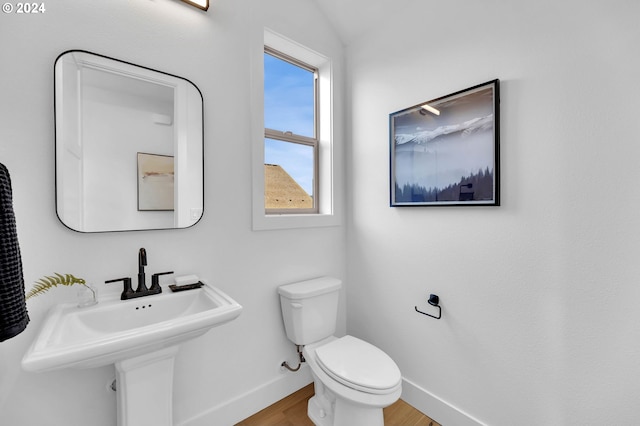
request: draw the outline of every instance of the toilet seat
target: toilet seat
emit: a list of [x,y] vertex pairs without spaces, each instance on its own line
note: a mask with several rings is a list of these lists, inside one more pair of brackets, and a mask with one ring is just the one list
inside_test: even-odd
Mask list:
[[394,361],[384,352],[373,345],[352,336],[348,335],[320,346],[315,349],[316,358],[319,366],[329,376],[340,383],[348,387],[359,391],[376,394],[385,394],[396,388],[401,380],[401,373]]

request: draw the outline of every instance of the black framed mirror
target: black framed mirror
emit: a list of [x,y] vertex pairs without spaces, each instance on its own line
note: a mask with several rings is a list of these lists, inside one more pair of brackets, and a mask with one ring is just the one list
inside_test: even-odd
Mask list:
[[101,232],[185,228],[195,225],[203,215],[204,197],[203,99],[199,89],[187,79],[105,56],[81,50],[63,52],[56,60],[54,67],[55,89],[56,212],[61,222],[70,229],[81,232]]

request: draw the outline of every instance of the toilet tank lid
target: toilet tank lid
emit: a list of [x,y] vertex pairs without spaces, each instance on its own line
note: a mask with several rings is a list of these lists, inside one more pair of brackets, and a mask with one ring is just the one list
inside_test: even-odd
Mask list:
[[341,286],[341,280],[333,277],[321,277],[315,279],[298,282],[285,285],[278,287],[278,291],[281,296],[291,299],[302,299],[320,295],[338,290]]

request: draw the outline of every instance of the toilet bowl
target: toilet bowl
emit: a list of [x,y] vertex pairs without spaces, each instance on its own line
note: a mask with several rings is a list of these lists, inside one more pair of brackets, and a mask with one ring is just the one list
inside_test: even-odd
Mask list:
[[316,426],[384,426],[383,409],[398,400],[401,394],[401,373],[394,361],[385,353],[374,345],[352,336],[334,337],[337,314],[338,293],[342,282],[335,278],[325,277],[316,279],[287,285],[279,287],[284,322],[287,335],[296,345],[304,346],[303,351],[304,358],[309,365],[314,379],[315,394],[308,402],[308,416]]
[[308,415],[317,426],[353,426],[357,425],[380,426],[384,425],[382,409],[398,401],[402,391],[400,370],[390,357],[378,348],[360,339],[348,335],[341,338],[330,337],[318,343],[305,346],[303,353],[314,377],[315,395],[309,400]]

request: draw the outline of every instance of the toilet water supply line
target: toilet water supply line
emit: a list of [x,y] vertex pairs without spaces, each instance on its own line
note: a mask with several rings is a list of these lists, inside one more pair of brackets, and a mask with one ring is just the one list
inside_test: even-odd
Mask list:
[[282,362],[281,366],[284,367],[290,371],[295,372],[297,372],[305,361],[302,351],[303,346],[301,345],[296,345],[296,350],[299,356],[299,363],[297,367],[293,368],[289,365],[287,361]]

